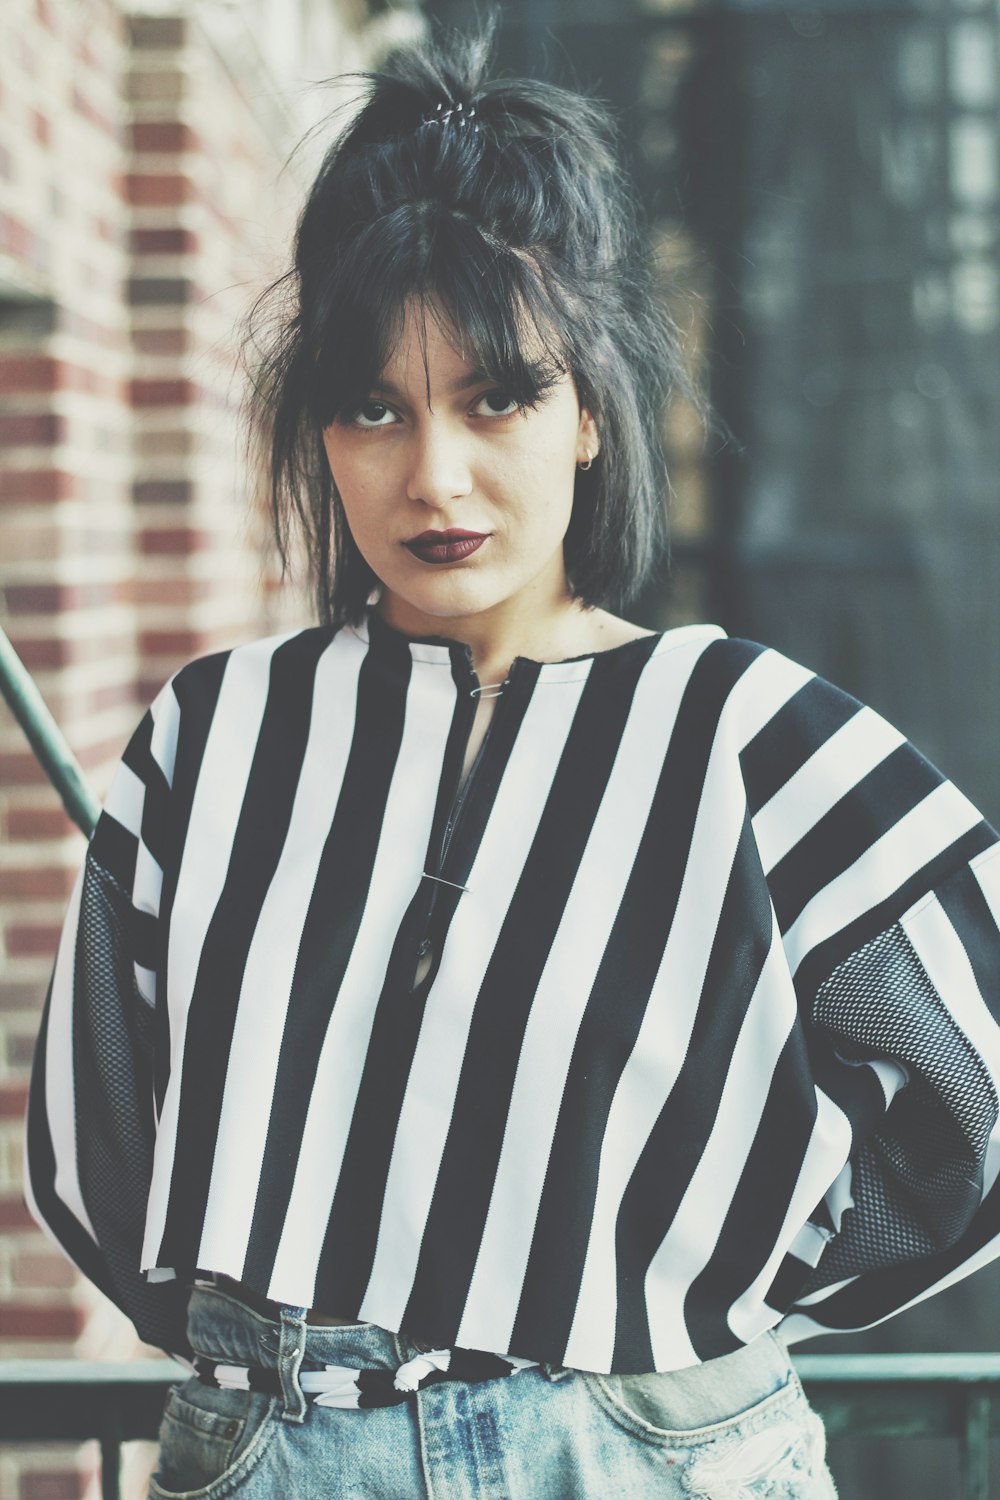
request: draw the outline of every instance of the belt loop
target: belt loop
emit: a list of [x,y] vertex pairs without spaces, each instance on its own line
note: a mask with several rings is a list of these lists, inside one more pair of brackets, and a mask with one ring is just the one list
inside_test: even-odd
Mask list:
[[307,1308],[281,1304],[280,1309],[280,1337],[278,1355],[278,1369],[284,1405],[281,1419],[301,1425],[306,1416],[307,1402],[299,1381],[299,1372],[305,1349]]

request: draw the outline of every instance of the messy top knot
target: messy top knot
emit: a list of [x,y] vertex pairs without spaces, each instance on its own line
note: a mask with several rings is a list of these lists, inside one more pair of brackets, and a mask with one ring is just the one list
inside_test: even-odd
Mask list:
[[[664,401],[678,387],[705,416],[706,402],[685,373],[677,329],[656,296],[648,238],[621,160],[615,121],[604,103],[541,80],[489,76],[500,12],[493,10],[480,30],[397,47],[373,71],[345,73],[336,81],[360,80],[363,103],[326,152],[298,221],[292,269],[265,291],[248,318],[246,344],[254,348],[249,409],[251,436],[262,443],[270,466],[273,527],[284,567],[295,518],[305,531],[319,619],[328,623],[358,623],[376,579],[352,540],[323,449],[322,429],[366,399],[402,335],[406,306],[415,301],[460,332],[464,351],[521,404],[533,404],[567,369],[601,436],[599,462],[577,474],[573,513],[563,548],[569,589],[586,606],[622,607],[638,592],[663,548],[668,482],[661,438]],[[262,348],[257,336],[260,311],[279,302],[278,322]]]

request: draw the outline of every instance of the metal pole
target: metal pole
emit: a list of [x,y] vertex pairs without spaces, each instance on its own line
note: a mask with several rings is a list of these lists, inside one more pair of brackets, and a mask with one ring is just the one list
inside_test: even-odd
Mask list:
[[18,656],[4,631],[0,627],[0,691],[24,732],[35,755],[59,794],[67,813],[89,839],[101,809],[87,787],[79,764],[30,675]]
[[120,1500],[120,1441],[118,1430],[105,1433],[101,1438],[102,1500]]
[[988,1470],[991,1396],[988,1389],[972,1387],[967,1393],[965,1407],[965,1428],[962,1454],[963,1478],[962,1500],[989,1500],[988,1487]]

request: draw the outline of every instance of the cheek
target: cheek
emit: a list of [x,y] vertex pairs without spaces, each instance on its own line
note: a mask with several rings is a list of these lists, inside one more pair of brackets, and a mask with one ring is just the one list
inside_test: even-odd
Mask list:
[[351,457],[332,450],[332,445],[324,442],[330,474],[339,494],[348,525],[356,538],[366,529],[371,533],[376,529],[380,489],[373,481],[366,464],[353,461]]

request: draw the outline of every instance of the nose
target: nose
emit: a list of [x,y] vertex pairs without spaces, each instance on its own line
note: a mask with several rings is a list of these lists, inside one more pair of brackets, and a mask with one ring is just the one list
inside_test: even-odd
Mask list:
[[428,416],[427,420],[414,427],[410,448],[407,493],[409,498],[435,508],[442,508],[469,494],[473,487],[469,461],[462,435],[444,419]]

